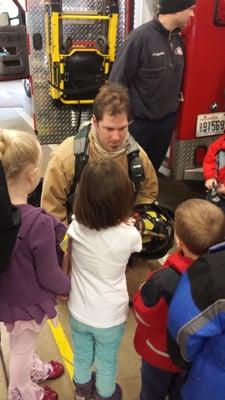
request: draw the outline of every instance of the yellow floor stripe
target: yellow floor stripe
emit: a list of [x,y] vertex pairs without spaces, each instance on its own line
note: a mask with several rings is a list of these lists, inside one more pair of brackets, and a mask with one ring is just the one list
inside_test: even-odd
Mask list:
[[61,324],[58,319],[58,325],[56,328],[51,321],[52,320],[48,320],[49,326],[54,338],[60,353],[64,361],[64,364],[69,375],[72,380],[73,377],[73,356],[72,349]]

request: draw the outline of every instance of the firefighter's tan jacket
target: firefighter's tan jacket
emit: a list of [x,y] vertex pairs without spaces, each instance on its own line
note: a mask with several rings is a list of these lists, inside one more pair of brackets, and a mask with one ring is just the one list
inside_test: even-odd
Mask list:
[[[73,143],[74,137],[69,137],[62,142],[52,153],[45,173],[43,189],[42,195],[41,206],[64,222],[68,224],[66,207],[67,197],[70,192],[73,181],[75,163],[73,149]],[[158,194],[158,180],[154,169],[146,154],[142,148],[140,148],[139,156],[142,160],[145,174],[145,179],[141,184],[137,197],[136,204],[147,203],[152,203],[156,198]],[[93,133],[91,128],[89,135],[89,160],[100,160],[103,156],[95,146]],[[128,171],[128,166],[127,153],[125,152],[113,158]]]

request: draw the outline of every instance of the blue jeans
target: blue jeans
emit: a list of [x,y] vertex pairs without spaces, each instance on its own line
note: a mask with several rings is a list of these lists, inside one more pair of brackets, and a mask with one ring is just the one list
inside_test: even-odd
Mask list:
[[71,316],[71,324],[75,371],[74,374],[74,381],[79,384],[83,384],[89,382],[91,378],[92,366],[94,364],[96,368],[96,386],[98,394],[103,397],[109,397],[114,393],[116,381],[117,359],[118,350],[124,333],[125,323],[109,328],[95,328],[80,322]]
[[142,359],[141,374],[142,381],[141,386],[140,400],[165,400],[166,396],[169,395],[169,400],[182,400],[180,393],[180,388],[182,384],[182,373],[175,373],[159,369],[150,365],[150,364],[146,362]]

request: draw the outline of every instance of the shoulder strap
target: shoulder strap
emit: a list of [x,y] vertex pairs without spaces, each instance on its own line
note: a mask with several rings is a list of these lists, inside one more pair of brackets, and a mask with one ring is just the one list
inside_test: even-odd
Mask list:
[[74,136],[73,149],[75,160],[75,171],[73,179],[73,183],[71,189],[71,193],[75,193],[76,186],[79,181],[82,171],[88,160],[89,156],[89,151],[88,146],[89,142],[88,137],[91,127],[91,122],[89,121],[82,124],[79,128],[78,133]]
[[75,165],[74,166],[74,173],[72,185],[69,193],[67,197],[67,211],[68,221],[70,222],[72,214],[73,201],[76,188],[77,184],[79,181],[82,171],[88,160],[89,156],[89,141],[88,137],[91,127],[91,122],[87,121],[80,126],[77,133],[74,137],[73,145],[74,161]]
[[134,185],[134,187],[137,193],[140,188],[141,183],[145,178],[145,174],[143,164],[141,159],[139,156],[139,148],[138,144],[131,134],[129,137],[129,145],[127,153],[128,163],[129,176]]
[[[78,131],[74,138],[74,144],[75,166],[75,172],[73,182],[71,189],[71,193],[75,193],[76,186],[80,178],[83,169],[87,162],[89,157],[88,148],[88,135],[90,131],[91,127],[91,122],[89,121],[81,125]],[[134,138],[130,134],[129,141],[129,145],[127,153],[129,169],[129,174],[130,178],[134,184],[137,191],[140,186],[141,181],[145,180],[144,172],[144,168],[141,160],[139,156],[139,148],[138,144]]]
[[134,152],[138,152],[139,155],[139,146],[137,142],[132,135],[129,135],[129,142],[128,153],[127,153],[128,155],[133,153]]

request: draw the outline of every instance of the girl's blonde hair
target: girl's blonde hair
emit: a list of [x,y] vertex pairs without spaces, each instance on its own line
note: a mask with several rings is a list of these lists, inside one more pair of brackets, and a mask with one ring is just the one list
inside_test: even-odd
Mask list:
[[0,159],[3,165],[5,173],[7,179],[13,179],[19,176],[24,169],[27,165],[36,163],[40,154],[40,145],[38,140],[34,134],[22,131],[3,129],[5,130],[0,130]]

